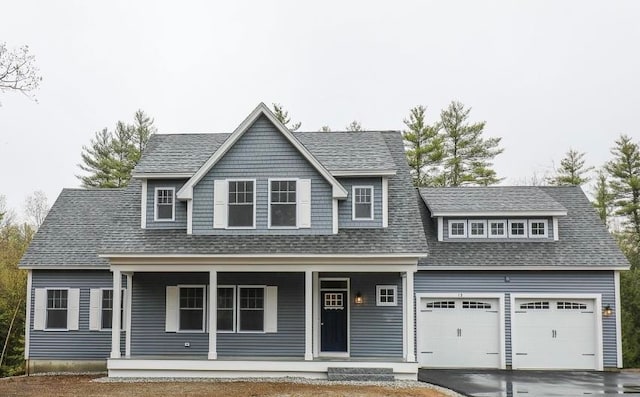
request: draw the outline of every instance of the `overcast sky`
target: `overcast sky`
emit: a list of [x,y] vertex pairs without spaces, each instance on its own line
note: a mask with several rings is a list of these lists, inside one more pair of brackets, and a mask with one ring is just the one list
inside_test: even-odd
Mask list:
[[472,107],[471,120],[487,120],[485,135],[501,137],[505,152],[496,158],[495,169],[508,185],[550,171],[570,146],[586,153],[590,165],[600,165],[609,158],[609,150],[617,136],[624,132],[638,141],[640,134],[637,117],[640,110],[640,1],[374,1],[258,1],[254,2],[172,1],[23,1],[4,1],[0,18],[0,41],[11,47],[28,43],[44,78],[35,103],[19,94],[0,93],[0,195],[6,195],[8,207],[21,211],[25,197],[36,190],[44,190],[51,205],[63,187],[77,187],[81,149],[102,127],[112,128],[117,120],[131,121],[135,110],[142,109],[155,118],[159,133],[232,131],[259,102],[282,102],[294,120],[303,122],[301,130],[318,130],[323,124],[339,130],[356,118],[367,129],[401,129],[411,106],[426,104],[430,120],[436,120],[441,109],[454,99]]

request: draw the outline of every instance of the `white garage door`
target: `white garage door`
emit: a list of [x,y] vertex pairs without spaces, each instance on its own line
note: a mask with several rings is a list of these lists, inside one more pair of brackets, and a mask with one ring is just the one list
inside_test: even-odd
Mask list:
[[515,307],[513,311],[512,328],[513,351],[512,358],[513,369],[598,369],[597,321],[595,311],[595,301],[591,299],[536,299],[515,299]]
[[501,363],[500,350],[500,308],[498,299],[455,298],[421,298],[418,309],[418,360],[421,365],[433,367],[500,368]]

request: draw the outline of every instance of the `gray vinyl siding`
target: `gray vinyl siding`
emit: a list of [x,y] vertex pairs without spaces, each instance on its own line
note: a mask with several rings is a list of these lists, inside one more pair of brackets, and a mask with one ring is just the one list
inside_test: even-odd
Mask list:
[[[193,234],[233,235],[270,234],[332,234],[332,187],[318,172],[265,117],[260,117],[194,188],[193,211]],[[268,178],[298,178],[311,179],[311,228],[299,229],[268,229]],[[213,229],[213,196],[214,180],[241,178],[256,179],[256,228],[248,230],[236,229]]]
[[[218,285],[259,285],[278,286],[278,333],[217,333],[217,352],[219,357],[229,356],[238,357],[271,357],[275,356],[296,357],[304,357],[304,275],[300,273],[218,273]],[[209,273],[135,273],[133,277],[132,330],[131,348],[133,356],[173,355],[188,356],[206,356],[208,352],[208,333],[165,332],[165,316],[166,286],[184,284],[209,285]],[[189,341],[190,347],[186,348],[184,343]]]
[[[29,357],[33,359],[105,359],[109,357],[111,349],[111,330],[99,331],[89,331],[89,300],[91,288],[112,288],[113,284],[112,272],[104,270],[83,270],[77,271],[55,270],[32,270],[32,276],[31,303],[29,325],[30,323],[30,334]],[[79,330],[69,331],[51,331],[33,330],[34,304],[35,288],[80,288],[79,325]],[[125,332],[121,331],[121,351],[124,355],[124,344]],[[126,287],[126,280],[123,276],[123,287]]]
[[[524,241],[536,241],[534,242],[554,241],[554,236],[556,232],[554,229],[553,221],[552,217],[480,217],[476,218],[470,217],[452,217],[452,218],[443,218],[443,239],[446,241],[467,241],[488,242],[507,241],[511,242]],[[449,221],[464,220],[506,220],[507,222],[506,227],[508,235],[508,221],[517,219],[522,220],[520,219],[533,220],[543,219],[547,221],[548,229],[547,238],[468,238],[449,238]],[[469,228],[467,223],[467,235],[469,235]],[[433,223],[437,226],[437,221]],[[528,225],[527,227],[527,234],[528,232]],[[487,229],[489,226],[487,223]]]
[[[402,332],[403,326],[402,305],[403,299],[402,280],[398,273],[321,273],[319,278],[332,277],[350,278],[350,295],[349,299],[350,311],[350,357],[357,358],[385,357],[394,358],[401,358],[403,353],[403,337]],[[398,293],[398,306],[376,306],[376,285],[396,285]],[[363,297],[363,303],[359,305],[354,304],[356,292],[360,292]]]
[[[603,307],[609,305],[613,308],[614,313],[619,311],[615,301],[614,271],[555,271],[551,272],[539,271],[506,271],[502,272],[484,271],[447,272],[443,271],[422,271],[415,274],[415,293],[422,293],[491,292],[505,294],[505,322],[506,364],[511,365],[512,358],[511,341],[510,297],[511,293],[578,293],[601,294]],[[603,343],[604,367],[617,367],[616,344],[616,331],[615,316],[603,317]]]
[[[338,180],[345,188],[348,192],[348,196],[346,200],[340,200],[338,205],[339,219],[339,228],[378,228],[382,227],[382,183],[381,178],[342,178]],[[352,206],[353,200],[353,185],[358,186],[373,186],[374,200],[373,199],[374,209],[374,220],[353,220]]]
[[[186,201],[178,201],[176,197],[177,193],[186,181],[184,180],[157,180],[147,179],[147,200],[146,223],[146,228],[151,229],[187,229],[187,218]],[[175,212],[174,221],[154,221],[155,201],[155,187],[174,187],[175,189],[174,195],[175,207]]]

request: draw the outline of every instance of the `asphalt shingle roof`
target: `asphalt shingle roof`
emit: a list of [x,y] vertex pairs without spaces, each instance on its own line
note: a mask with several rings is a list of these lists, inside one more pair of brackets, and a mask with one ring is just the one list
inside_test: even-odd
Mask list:
[[123,189],[63,189],[50,210],[45,220],[34,237],[27,251],[20,261],[20,266],[49,265],[78,266],[108,266],[107,260],[98,257],[97,250],[105,233],[113,224],[113,213],[119,204]]
[[[330,171],[345,170],[395,170],[395,164],[383,136],[384,132],[374,131],[363,131],[359,132],[295,132],[294,136]],[[195,173],[231,134],[155,134],[151,138],[141,160],[135,168],[134,173]]]
[[533,186],[494,186],[490,187],[480,187],[432,188],[419,190],[431,213],[443,213],[462,212],[471,214],[477,212],[511,212],[534,211],[566,211],[565,207],[543,190]]
[[[429,247],[429,256],[420,260],[419,267],[432,269],[441,266],[474,266],[481,270],[483,266],[527,267],[546,266],[590,267],[628,267],[628,262],[583,192],[580,187],[511,187],[507,190],[520,190],[530,193],[537,190],[549,197],[567,210],[567,216],[558,217],[559,241],[529,241],[531,240],[503,241],[490,240],[482,241],[464,241],[460,240],[438,242],[437,237],[436,220],[430,217],[429,209],[423,204],[421,208]],[[422,197],[431,197],[430,188],[420,188]],[[483,188],[467,188],[478,189],[478,193],[491,194],[492,190]],[[448,188],[453,191],[459,188]]]
[[161,230],[141,229],[139,222],[140,200],[140,183],[135,181],[127,188],[122,197],[123,206],[118,212],[116,224],[104,240],[99,252],[107,254],[302,254],[376,254],[403,253],[427,253],[426,241],[419,214],[419,198],[416,190],[412,186],[408,167],[406,163],[402,138],[399,132],[379,132],[378,134],[384,143],[393,161],[397,174],[389,178],[389,223],[387,228],[369,229],[341,229],[337,235],[264,235],[220,236],[189,235],[183,230]]

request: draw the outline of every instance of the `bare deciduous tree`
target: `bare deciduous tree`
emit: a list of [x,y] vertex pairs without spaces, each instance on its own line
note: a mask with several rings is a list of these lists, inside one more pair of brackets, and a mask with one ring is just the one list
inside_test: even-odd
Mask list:
[[49,210],[48,201],[46,195],[43,191],[35,191],[32,195],[27,197],[25,201],[24,210],[25,214],[27,218],[34,226],[36,230],[40,227],[46,216]]
[[19,92],[34,100],[32,92],[38,88],[42,78],[39,74],[39,70],[35,63],[35,56],[30,53],[27,45],[11,50],[7,48],[6,43],[0,43],[0,92],[14,91]]

